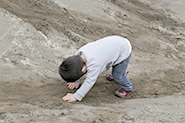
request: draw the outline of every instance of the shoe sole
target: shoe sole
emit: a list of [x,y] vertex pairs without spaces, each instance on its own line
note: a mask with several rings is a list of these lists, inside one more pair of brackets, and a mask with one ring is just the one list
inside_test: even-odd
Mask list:
[[108,77],[107,76],[107,80],[112,81],[115,79],[112,79]]
[[120,94],[117,90],[115,93],[115,96],[120,97],[120,98],[128,96],[130,93],[131,95],[131,91],[129,92],[125,95],[120,95]]

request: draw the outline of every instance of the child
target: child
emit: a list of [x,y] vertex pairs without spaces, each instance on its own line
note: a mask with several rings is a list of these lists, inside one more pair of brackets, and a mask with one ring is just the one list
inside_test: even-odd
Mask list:
[[114,80],[119,83],[120,87],[115,93],[116,96],[122,97],[126,96],[130,93],[132,88],[132,84],[128,79],[126,73],[127,66],[129,62],[131,55],[132,48],[130,42],[125,38],[118,36],[109,36],[98,40],[94,42],[89,43],[80,48],[76,53],[77,54],[68,58],[63,61],[59,68],[59,73],[64,80],[67,81],[67,85],[69,89],[76,89],[79,87],[80,81],[80,77],[81,77],[85,74],[86,74],[86,78],[83,83],[81,87],[73,94],[69,93],[65,96],[64,95],[63,100],[70,102],[81,101],[92,87],[95,83],[100,73],[107,71],[111,66],[112,68],[112,74],[109,74],[107,77],[108,80]]

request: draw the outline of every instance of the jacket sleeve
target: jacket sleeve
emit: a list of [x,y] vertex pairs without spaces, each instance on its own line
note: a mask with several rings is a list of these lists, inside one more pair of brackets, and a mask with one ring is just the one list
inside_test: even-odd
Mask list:
[[78,81],[75,81],[76,84],[80,85],[80,79],[76,80]]
[[76,91],[74,95],[77,100],[80,101],[81,101],[93,86],[95,83],[97,79],[100,72],[100,68],[97,64],[96,66],[94,65],[90,67],[89,68],[87,71],[86,78],[83,83],[81,87]]

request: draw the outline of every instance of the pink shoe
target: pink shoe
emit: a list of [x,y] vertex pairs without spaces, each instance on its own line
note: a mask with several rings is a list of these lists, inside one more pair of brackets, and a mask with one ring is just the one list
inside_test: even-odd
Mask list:
[[108,74],[106,78],[107,80],[112,81],[114,80],[112,74]]
[[120,89],[118,89],[115,93],[116,96],[120,97],[124,97],[130,94],[131,92],[132,91],[127,91],[122,88]]

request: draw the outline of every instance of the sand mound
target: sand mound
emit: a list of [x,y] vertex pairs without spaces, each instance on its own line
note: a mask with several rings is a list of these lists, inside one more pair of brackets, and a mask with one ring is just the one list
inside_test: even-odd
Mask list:
[[[123,111],[115,111],[111,109],[125,108],[120,105],[116,107],[117,103],[124,104],[124,100],[121,100],[113,95],[114,91],[119,87],[113,82],[108,82],[105,78],[106,73],[100,76],[96,84],[85,99],[77,105],[69,104],[62,101],[61,97],[69,91],[66,87],[64,82],[58,74],[58,66],[64,58],[73,54],[80,47],[88,42],[110,35],[121,35],[128,38],[131,42],[133,46],[133,54],[129,68],[129,78],[133,82],[134,88],[133,93],[127,99],[161,97],[174,94],[179,95],[184,95],[185,83],[185,32],[184,34],[185,25],[182,21],[174,17],[172,11],[157,9],[156,6],[149,2],[141,2],[137,0],[126,1],[116,0],[91,1],[85,0],[82,2],[78,1],[74,2],[70,0],[57,0],[53,1],[49,0],[1,0],[0,3],[0,92],[1,107],[0,111],[0,122],[10,122],[16,119],[16,122],[43,122],[60,122],[69,118],[72,123],[76,118],[78,122],[86,122],[88,119],[84,117],[84,120],[78,118],[78,113],[72,113],[81,109],[80,114],[85,116],[90,115],[89,122],[107,122],[111,120],[123,122],[127,121],[132,122],[140,122],[137,118],[132,117],[132,114],[123,113]],[[148,104],[152,101],[158,103],[155,99],[138,102]],[[141,105],[133,104],[131,110],[135,106],[143,110]],[[165,123],[169,118],[160,117],[157,121],[162,118]],[[150,118],[143,119],[139,119],[144,122],[150,121]],[[176,119],[180,122],[181,115]],[[131,116],[130,119],[122,116]],[[98,114],[102,117],[98,117],[94,114]],[[106,107],[101,109],[101,106]],[[74,117],[69,114],[74,114]],[[159,100],[166,100],[161,98]],[[175,98],[173,95],[171,98]],[[178,101],[183,102],[183,100]]]

